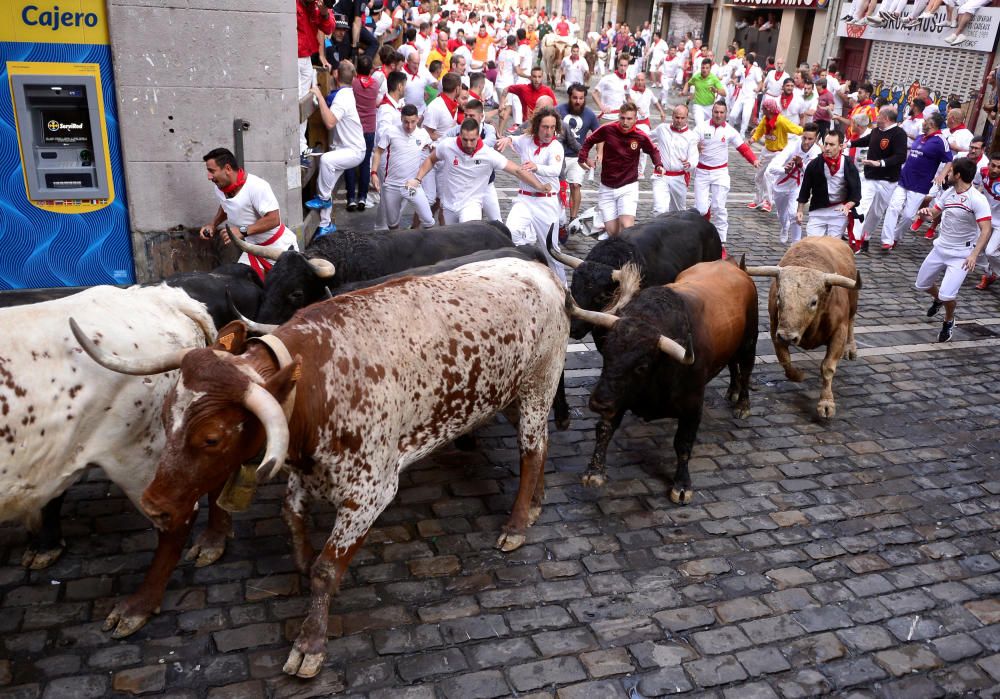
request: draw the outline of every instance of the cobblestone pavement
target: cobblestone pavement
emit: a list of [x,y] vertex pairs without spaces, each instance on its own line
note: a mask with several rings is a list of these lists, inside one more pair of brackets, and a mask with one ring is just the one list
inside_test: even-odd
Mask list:
[[[808,376],[803,384],[788,383],[772,358],[764,312],[750,419],[734,420],[724,402],[724,377],[714,381],[691,465],[696,498],[688,507],[673,506],[666,496],[673,467],[673,420],[647,424],[628,417],[609,449],[609,483],[599,491],[578,483],[593,446],[594,417],[585,406],[602,362],[590,344],[571,344],[567,362],[573,428],[552,435],[544,511],[524,547],[508,556],[491,548],[516,491],[516,433],[502,420],[480,431],[478,452],[442,451],[404,474],[398,498],[379,520],[332,605],[328,662],[312,682],[286,678],[280,669],[306,609],[308,584],[293,571],[286,530],[279,516],[282,484],[264,486],[251,510],[238,518],[225,558],[206,569],[184,564],[175,573],[161,613],[133,637],[114,642],[99,627],[117,597],[135,588],[149,560],[156,539],[147,521],[97,472],[71,490],[65,509],[67,551],[51,569],[28,573],[18,565],[25,537],[19,527],[0,528],[0,698],[133,695],[227,698],[342,696],[400,699],[502,697],[652,697],[675,694],[732,698],[838,696],[920,697],[1000,694],[1000,494],[996,356],[1000,335],[998,294],[963,287],[954,342],[933,345],[939,325],[924,318],[927,299],[911,286],[928,242],[914,236],[896,254],[859,257],[864,284],[858,321],[861,358],[841,364],[835,380],[838,416],[824,423],[815,418],[819,362],[796,353]],[[749,167],[735,166],[729,249],[756,264],[775,263],[781,254],[773,216],[747,210]],[[316,509],[317,544],[332,521],[329,509]],[[574,239],[568,248],[582,254],[593,241]],[[642,212],[650,210],[648,183],[643,185]]]

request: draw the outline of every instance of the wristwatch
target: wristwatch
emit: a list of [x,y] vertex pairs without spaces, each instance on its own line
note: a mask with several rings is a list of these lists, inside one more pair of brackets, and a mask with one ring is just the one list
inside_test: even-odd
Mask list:
[[247,234],[248,228],[246,225],[241,225],[243,226],[239,226],[238,230],[242,236],[243,234],[244,238]]

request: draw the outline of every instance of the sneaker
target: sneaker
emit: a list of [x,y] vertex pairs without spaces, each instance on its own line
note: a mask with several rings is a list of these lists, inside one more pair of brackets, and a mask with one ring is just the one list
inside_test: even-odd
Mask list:
[[954,44],[958,44],[962,43],[966,41],[966,35],[963,33],[961,33],[957,35],[952,43]]
[[918,20],[933,19],[935,18],[935,14],[924,11],[917,18]]
[[366,202],[364,201],[360,201],[356,203],[356,207],[358,211],[364,211],[366,208]]
[[335,224],[331,223],[330,225],[324,226],[319,227],[314,235],[314,239],[320,237],[327,235],[336,231],[337,229]]
[[999,275],[993,274],[983,274],[982,278],[975,288],[979,290],[984,290],[988,289],[991,285],[997,281]]
[[877,27],[885,27],[886,22],[876,17],[870,16],[866,18],[866,21],[869,25]]
[[932,317],[937,314],[943,305],[943,302],[937,299],[935,299],[929,307],[926,313],[927,317]]
[[917,217],[910,226],[910,230],[915,233],[919,231],[923,224],[923,220]]
[[354,201],[349,201],[346,206],[346,210],[350,212],[356,211],[357,209],[357,205]]
[[854,21],[854,16],[849,13],[847,13],[840,18],[840,22],[841,21],[848,23],[853,23]]
[[306,202],[306,207],[312,209],[326,209],[332,207],[332,201],[329,199],[324,199],[318,196]]
[[951,340],[953,336],[953,331],[955,323],[954,319],[950,320],[947,320],[943,322],[941,330],[938,336],[938,342],[941,343],[947,342]]
[[888,253],[890,252],[894,249],[895,245],[894,243],[892,244],[882,244],[882,249],[883,253]]
[[910,17],[902,22],[902,26],[906,28],[913,28],[919,25],[922,20],[918,17]]
[[759,203],[755,201],[751,201],[745,206],[750,209],[757,209],[760,205]]
[[772,210],[772,206],[771,202],[767,201],[765,201],[761,204],[760,209],[765,212],[771,212]]
[[926,231],[925,236],[924,234],[925,239],[933,239],[935,236],[936,229],[935,227],[931,227]]
[[785,245],[788,241],[788,231],[782,228],[779,235],[779,242]]

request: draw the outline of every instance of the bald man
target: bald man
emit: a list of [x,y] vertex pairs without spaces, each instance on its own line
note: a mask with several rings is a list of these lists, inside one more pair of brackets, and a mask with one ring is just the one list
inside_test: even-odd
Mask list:
[[669,211],[679,211],[686,208],[686,195],[692,169],[697,165],[699,156],[697,134],[688,128],[688,109],[684,104],[673,108],[671,123],[663,122],[651,132],[650,137],[659,150],[663,159],[665,172],[661,175],[654,174],[651,179],[654,206],[653,213],[657,215]]

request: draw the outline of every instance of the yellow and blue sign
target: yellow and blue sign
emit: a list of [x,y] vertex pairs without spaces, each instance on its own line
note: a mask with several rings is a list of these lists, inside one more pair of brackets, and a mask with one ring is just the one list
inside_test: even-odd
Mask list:
[[0,63],[6,88],[0,87],[0,208],[0,289],[134,283],[134,272],[106,9],[104,0],[5,0],[0,8]]

